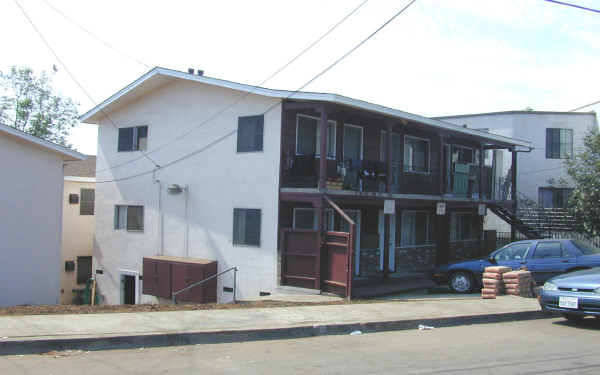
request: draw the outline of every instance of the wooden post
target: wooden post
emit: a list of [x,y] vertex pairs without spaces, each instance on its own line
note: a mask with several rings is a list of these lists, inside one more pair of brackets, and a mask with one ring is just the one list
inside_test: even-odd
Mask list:
[[319,149],[320,156],[319,165],[319,190],[324,191],[326,187],[327,171],[327,142],[328,124],[328,120],[327,107],[324,105],[321,106],[320,131],[320,145],[318,145]]
[[391,166],[392,158],[392,136],[393,124],[389,119],[387,123],[386,140],[385,138],[386,149],[385,162],[386,160],[387,185],[386,189],[387,193],[392,193],[392,164]]
[[95,304],[95,297],[96,285],[96,281],[94,277],[92,283],[91,300],[91,306],[94,306]]
[[[514,148],[511,150],[512,154],[512,178],[511,195],[513,202],[513,214],[516,219],[517,213],[517,153]],[[515,225],[511,225],[511,242],[514,242],[516,239],[516,230],[514,226]]]
[[443,135],[440,135],[439,139],[440,143],[439,152],[439,190],[440,196],[443,196],[444,194],[445,177],[444,172],[445,165],[444,161],[445,157],[444,152],[444,139]]
[[321,288],[321,256],[323,245],[326,239],[326,235],[323,229],[323,212],[324,214],[323,205],[323,201],[321,197],[316,203],[317,207],[317,221],[318,239],[316,255],[315,280],[315,289],[320,290]]
[[484,146],[481,142],[480,146],[480,150],[479,171],[479,200],[481,201],[484,199],[483,194],[484,190],[483,185],[484,181],[483,177],[485,150],[484,151]]
[[384,243],[383,266],[383,280],[387,280],[389,272],[389,258],[390,250],[389,246],[390,230],[389,226],[390,226],[390,214],[384,214]]

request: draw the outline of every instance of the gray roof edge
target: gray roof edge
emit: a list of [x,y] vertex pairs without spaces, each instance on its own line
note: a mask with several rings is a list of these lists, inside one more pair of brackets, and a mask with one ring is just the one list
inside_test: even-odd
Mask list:
[[20,139],[42,147],[46,149],[72,158],[76,160],[83,160],[87,158],[86,155],[49,141],[40,138],[24,132],[15,128],[2,124],[0,124],[0,131],[13,136]]

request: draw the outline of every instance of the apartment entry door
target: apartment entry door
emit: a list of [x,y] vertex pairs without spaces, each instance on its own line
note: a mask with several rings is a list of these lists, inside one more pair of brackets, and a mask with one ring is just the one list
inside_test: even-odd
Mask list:
[[[389,263],[388,270],[394,273],[395,269],[395,258],[396,216],[395,214],[390,215],[389,226],[388,231],[389,229]],[[384,266],[385,240],[385,234],[384,229],[385,223],[385,219],[383,210],[379,210],[378,226],[379,238],[380,260],[380,270],[383,270]]]

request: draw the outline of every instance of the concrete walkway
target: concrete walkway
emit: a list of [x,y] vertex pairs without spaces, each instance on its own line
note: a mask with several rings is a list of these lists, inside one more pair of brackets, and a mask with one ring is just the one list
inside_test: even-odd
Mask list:
[[117,313],[66,315],[37,315],[0,317],[0,354],[8,354],[70,348],[102,349],[108,347],[154,346],[208,342],[248,340],[270,338],[311,336],[315,335],[348,333],[357,329],[367,332],[384,330],[417,328],[419,323],[430,325],[454,325],[484,321],[527,319],[541,317],[538,300],[509,296],[502,296],[494,300],[471,299],[467,300],[429,300],[378,302],[354,304],[270,308],[129,313]]

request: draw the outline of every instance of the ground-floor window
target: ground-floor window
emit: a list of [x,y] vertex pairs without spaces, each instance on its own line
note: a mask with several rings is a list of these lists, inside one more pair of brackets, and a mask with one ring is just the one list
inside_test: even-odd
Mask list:
[[233,227],[233,244],[235,245],[260,246],[261,216],[261,209],[250,209],[234,208]]
[[470,213],[453,213],[451,216],[451,240],[455,241],[474,240],[479,238],[480,231],[479,222],[479,217]]
[[402,211],[401,222],[400,245],[403,247],[427,245],[431,243],[432,216],[426,211]]
[[[293,208],[293,222],[292,226],[296,229],[311,229],[316,230],[318,221],[317,214],[317,209],[313,208]],[[333,231],[334,225],[334,215],[333,210],[327,208],[324,212],[324,229],[327,231]]]

